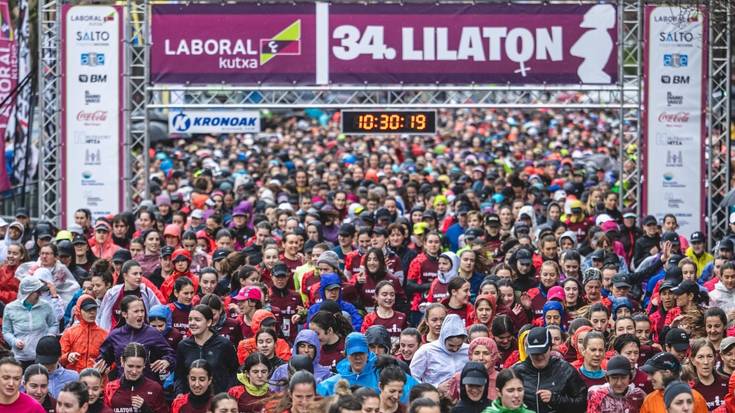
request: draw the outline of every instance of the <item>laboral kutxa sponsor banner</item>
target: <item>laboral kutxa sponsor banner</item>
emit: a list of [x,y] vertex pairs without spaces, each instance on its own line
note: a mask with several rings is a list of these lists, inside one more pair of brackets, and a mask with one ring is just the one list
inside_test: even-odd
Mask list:
[[260,5],[254,4],[173,4],[152,6],[151,41],[151,81],[161,83],[212,83],[253,84],[261,82],[276,83],[314,83],[316,61],[315,32],[316,18],[313,4],[300,4],[294,5],[280,4]]
[[236,110],[203,110],[171,109],[169,112],[169,125],[168,129],[170,134],[205,134],[236,133],[260,133],[260,116],[258,111]]
[[62,226],[71,218],[75,210],[82,207],[90,209],[94,218],[115,213],[123,209],[124,195],[124,171],[122,95],[122,76],[124,72],[122,48],[122,9],[115,6],[66,6],[63,10],[63,62],[64,79],[63,90],[63,107],[62,192]]
[[526,4],[359,4],[298,3],[294,5],[153,5],[151,63],[152,80],[159,83],[304,84],[432,84],[511,83],[516,84],[557,83],[611,84],[617,82],[617,26],[616,9],[613,4],[582,5],[576,4],[530,5]]
[[705,108],[707,24],[704,9],[671,7],[646,6],[645,96],[644,170],[645,184],[643,204],[645,211],[661,220],[666,213],[674,213],[683,233],[691,233],[704,228],[704,150],[705,137],[704,114]]

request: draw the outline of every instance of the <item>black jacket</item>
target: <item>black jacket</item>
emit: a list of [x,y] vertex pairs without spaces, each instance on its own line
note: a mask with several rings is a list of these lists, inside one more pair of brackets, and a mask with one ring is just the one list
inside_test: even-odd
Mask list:
[[[533,365],[529,356],[524,362],[516,364],[513,369],[522,379],[525,391],[524,402],[529,409],[539,413],[585,413],[587,405],[587,386],[573,367],[565,361],[555,357],[551,357],[547,366],[541,370],[537,370]],[[552,394],[550,404],[543,403],[537,396],[537,390],[550,390]]]
[[227,339],[215,333],[203,346],[199,346],[191,336],[181,341],[177,346],[176,383],[177,394],[189,392],[187,375],[189,367],[196,359],[205,359],[209,364],[214,373],[212,386],[215,394],[227,391],[235,382],[236,373],[239,365],[237,356],[231,342]]

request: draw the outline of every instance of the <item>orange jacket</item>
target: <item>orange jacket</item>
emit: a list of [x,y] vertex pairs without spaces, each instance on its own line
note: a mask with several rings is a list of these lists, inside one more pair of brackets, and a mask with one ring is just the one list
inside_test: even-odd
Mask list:
[[[276,318],[271,311],[261,309],[254,312],[251,327],[254,333],[254,337],[248,338],[240,341],[237,348],[237,354],[239,363],[242,365],[247,357],[254,352],[257,351],[256,340],[257,335],[260,330],[261,324],[266,318]],[[282,360],[289,361],[292,354],[292,350],[288,342],[283,339],[279,338],[276,343],[275,350],[275,355]]]
[[[192,274],[190,270],[183,272],[174,271],[168,278],[166,278],[160,288],[161,295],[163,295],[167,302],[173,293],[175,281],[182,277],[187,277],[193,282],[194,291],[198,291],[199,278]],[[177,258],[182,257],[186,258],[190,267],[192,262],[191,253],[185,249],[177,249],[172,256],[172,261],[176,261]]]
[[[646,396],[639,412],[640,413],[659,413],[667,411],[664,400],[663,390],[655,390]],[[692,388],[692,394],[694,402],[694,406],[693,413],[708,413],[706,402],[701,394]]]
[[19,280],[15,276],[15,271],[17,266],[4,265],[0,267],[0,302],[8,304],[16,299],[19,286]]
[[[92,367],[99,354],[100,347],[108,335],[108,332],[94,323],[88,323],[82,319],[80,306],[83,301],[87,299],[95,299],[91,296],[85,294],[80,296],[73,311],[73,317],[79,320],[79,323],[68,329],[64,332],[60,340],[62,352],[60,362],[64,367],[79,372],[85,368]],[[68,359],[69,354],[75,352],[81,354],[73,364]]]

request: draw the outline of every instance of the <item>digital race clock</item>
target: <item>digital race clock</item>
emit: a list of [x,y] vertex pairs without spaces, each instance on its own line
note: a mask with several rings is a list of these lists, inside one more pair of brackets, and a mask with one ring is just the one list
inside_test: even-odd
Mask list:
[[405,110],[397,111],[375,111],[343,110],[341,114],[342,124],[342,131],[346,134],[435,134],[436,130],[436,111]]

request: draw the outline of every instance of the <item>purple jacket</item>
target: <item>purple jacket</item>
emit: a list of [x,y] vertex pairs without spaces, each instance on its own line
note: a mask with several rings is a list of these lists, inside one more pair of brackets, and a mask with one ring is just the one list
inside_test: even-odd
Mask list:
[[125,347],[130,343],[134,342],[143,345],[148,351],[148,355],[146,369],[145,373],[147,377],[159,381],[160,379],[158,374],[152,372],[149,367],[149,364],[162,358],[170,363],[168,371],[174,371],[176,360],[176,354],[161,333],[152,327],[145,325],[139,329],[134,329],[126,324],[112,330],[100,347],[100,358],[105,360],[109,365],[113,362],[117,363],[118,367],[118,373],[122,376],[122,366],[120,362]]

